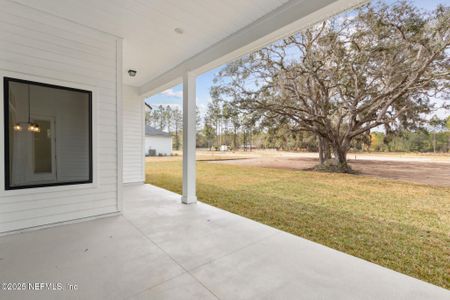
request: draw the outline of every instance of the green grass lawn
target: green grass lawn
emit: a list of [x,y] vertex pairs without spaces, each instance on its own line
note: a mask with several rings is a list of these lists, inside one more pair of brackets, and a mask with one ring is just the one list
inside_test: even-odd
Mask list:
[[[421,185],[363,176],[249,167],[197,162],[197,193],[200,200],[209,204],[252,219],[361,258],[446,288],[450,288],[450,188]],[[156,160],[147,163],[147,182],[181,194],[181,161],[160,161]]]

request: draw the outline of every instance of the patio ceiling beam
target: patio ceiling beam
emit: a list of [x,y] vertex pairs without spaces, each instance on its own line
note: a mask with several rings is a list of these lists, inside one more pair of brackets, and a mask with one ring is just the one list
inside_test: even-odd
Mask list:
[[204,72],[229,62],[279,39],[290,35],[296,32],[341,12],[361,5],[368,2],[368,0],[291,0],[278,8],[226,38],[200,52],[166,72],[142,85],[139,89],[141,95],[146,96],[150,96],[178,84],[182,82],[182,76],[187,71],[192,72],[198,75]]

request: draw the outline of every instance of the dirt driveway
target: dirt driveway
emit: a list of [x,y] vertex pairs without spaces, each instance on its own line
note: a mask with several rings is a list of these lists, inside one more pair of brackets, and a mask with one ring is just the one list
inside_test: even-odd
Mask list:
[[[359,159],[355,160],[350,159],[349,161],[352,168],[362,175],[374,176],[425,184],[450,187],[450,163],[440,162],[427,162],[415,161],[371,159]],[[218,161],[213,163],[231,164],[263,167],[302,170],[310,169],[319,162],[317,159],[309,157],[261,157],[257,158],[239,159],[234,160]]]

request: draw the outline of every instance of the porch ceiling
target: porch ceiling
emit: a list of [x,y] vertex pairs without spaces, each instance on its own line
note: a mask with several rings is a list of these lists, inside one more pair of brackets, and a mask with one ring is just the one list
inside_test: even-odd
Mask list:
[[[205,65],[211,68],[235,58],[253,49],[281,37],[277,31],[318,12],[315,16],[281,32],[285,34],[307,24],[317,21],[326,16],[362,3],[368,0],[196,0],[74,0],[10,0],[119,37],[123,37],[123,60],[124,84],[140,87],[141,94],[156,93],[155,87],[177,84],[182,72],[202,68],[206,72]],[[137,77],[131,78],[125,73],[130,69],[137,69]],[[175,28],[181,28],[182,34],[175,33]],[[227,55],[225,60],[217,60]],[[245,48],[242,52],[235,51]],[[259,43],[253,44],[257,39]],[[215,65],[210,64],[216,60]],[[234,56],[228,55],[234,52]]]

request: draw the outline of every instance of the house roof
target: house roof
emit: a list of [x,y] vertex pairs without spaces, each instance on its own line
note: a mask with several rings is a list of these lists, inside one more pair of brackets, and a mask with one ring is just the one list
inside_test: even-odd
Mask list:
[[163,131],[154,127],[147,125],[145,127],[145,136],[156,136],[171,137],[169,133]]

